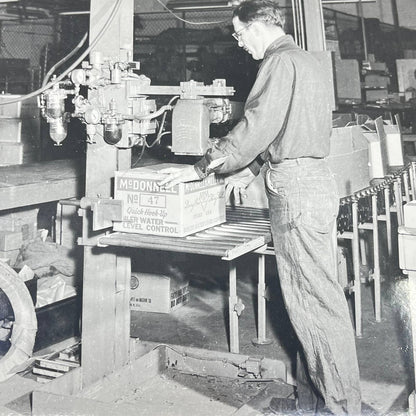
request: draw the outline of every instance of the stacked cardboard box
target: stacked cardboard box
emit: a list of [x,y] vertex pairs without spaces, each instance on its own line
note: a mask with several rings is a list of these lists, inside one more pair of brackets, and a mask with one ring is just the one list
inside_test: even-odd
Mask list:
[[0,212],[0,259],[4,261],[8,261],[10,265],[14,265],[19,254],[21,246],[26,242],[35,239],[37,232],[37,219],[39,208],[21,208],[16,210]]
[[[0,166],[28,163],[39,160],[40,146],[40,117],[39,110],[37,106],[36,99],[30,99],[24,101],[0,106]],[[8,94],[2,94],[0,97],[0,102],[17,99],[21,96],[18,95]]]

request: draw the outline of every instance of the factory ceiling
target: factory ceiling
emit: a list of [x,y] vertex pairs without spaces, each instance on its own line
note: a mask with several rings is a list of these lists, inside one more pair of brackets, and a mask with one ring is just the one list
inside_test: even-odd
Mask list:
[[[33,20],[53,17],[61,13],[65,13],[89,11],[90,0],[0,0],[0,21],[9,20]],[[224,7],[233,2],[226,0],[160,0],[160,2],[166,4],[169,8],[178,10],[182,8],[197,8]],[[139,0],[142,1],[151,1],[149,0]]]
[[6,0],[0,0],[0,20],[15,20],[40,19],[53,17],[57,14],[62,13],[80,11],[88,11],[90,0]]

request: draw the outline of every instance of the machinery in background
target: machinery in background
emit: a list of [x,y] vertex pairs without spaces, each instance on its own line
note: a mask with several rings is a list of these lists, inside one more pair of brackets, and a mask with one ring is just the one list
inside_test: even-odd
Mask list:
[[[82,62],[82,68],[71,71],[68,78],[56,83],[41,95],[40,104],[42,115],[50,125],[50,136],[57,146],[67,137],[67,125],[71,118],[78,118],[86,125],[87,143],[94,144],[94,135],[102,133],[105,142],[121,149],[127,149],[134,146],[151,147],[160,142],[161,136],[168,133],[163,131],[167,111],[172,111],[172,152],[181,155],[203,155],[208,148],[209,138],[209,128],[211,123],[223,123],[236,116],[235,108],[226,97],[234,94],[234,88],[227,86],[225,80],[219,79],[213,81],[211,86],[196,81],[181,82],[179,86],[152,86],[149,77],[135,73],[140,68],[140,64],[131,60],[127,53],[124,59],[116,62],[104,57],[101,52],[95,51],[91,55],[91,62]],[[157,109],[156,101],[147,96],[173,96],[167,104]],[[81,94],[84,90],[96,92],[95,98],[90,99]],[[66,110],[69,98],[72,98],[73,112]],[[150,145],[146,139],[148,135],[157,135]],[[162,120],[159,124],[157,118],[161,116]]]
[[397,74],[398,80],[399,94],[404,97],[404,101],[407,102],[411,101],[416,102],[416,59],[414,58],[412,59],[397,59],[396,62]]

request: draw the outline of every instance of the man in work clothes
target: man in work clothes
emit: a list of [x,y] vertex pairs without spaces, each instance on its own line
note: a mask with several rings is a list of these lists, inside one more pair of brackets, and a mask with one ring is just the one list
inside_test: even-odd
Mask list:
[[268,199],[272,232],[281,287],[288,314],[301,346],[298,356],[297,375],[298,408],[314,412],[324,408],[335,414],[360,415],[361,408],[358,366],[354,336],[347,303],[342,289],[337,281],[333,240],[333,235],[339,202],[336,185],[326,161],[329,151],[332,117],[329,92],[326,87],[325,73],[319,62],[310,54],[297,46],[291,37],[284,33],[282,12],[273,0],[248,0],[240,3],[235,9],[233,15],[234,36],[240,46],[257,60],[262,60],[256,79],[245,105],[243,118],[228,135],[218,140],[195,165],[173,172],[161,183],[169,187],[179,183],[203,178],[212,172],[223,174],[235,172],[227,179],[236,196],[261,170],[264,175]]

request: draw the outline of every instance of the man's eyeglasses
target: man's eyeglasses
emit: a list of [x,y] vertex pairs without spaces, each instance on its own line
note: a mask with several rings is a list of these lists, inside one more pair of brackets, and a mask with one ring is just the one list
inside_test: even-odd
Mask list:
[[240,41],[242,33],[247,29],[248,29],[252,22],[251,22],[238,31],[233,33],[232,34],[233,38],[237,40],[238,41]]

